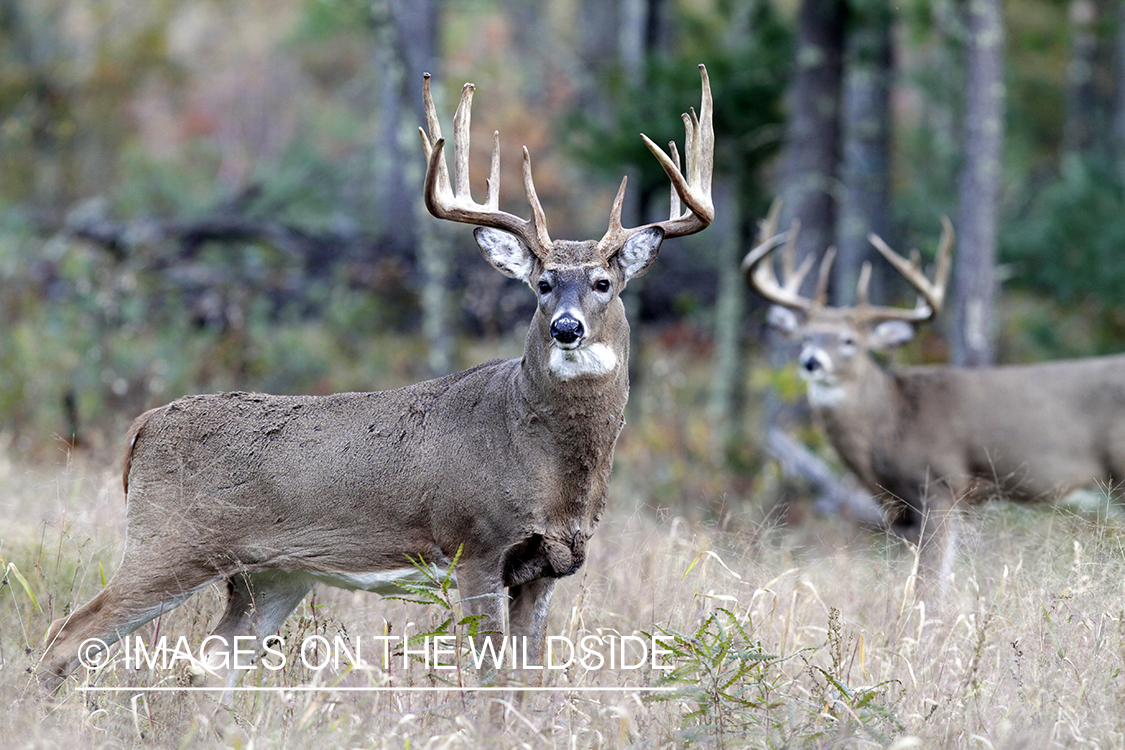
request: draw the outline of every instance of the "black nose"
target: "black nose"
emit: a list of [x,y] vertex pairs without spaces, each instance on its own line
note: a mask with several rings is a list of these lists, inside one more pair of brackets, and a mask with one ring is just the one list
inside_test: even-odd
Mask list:
[[802,364],[805,370],[809,372],[814,372],[820,368],[820,364],[816,357],[808,357]]
[[574,317],[568,315],[564,315],[552,322],[550,331],[553,338],[557,341],[564,344],[571,344],[581,338],[584,332],[582,323]]

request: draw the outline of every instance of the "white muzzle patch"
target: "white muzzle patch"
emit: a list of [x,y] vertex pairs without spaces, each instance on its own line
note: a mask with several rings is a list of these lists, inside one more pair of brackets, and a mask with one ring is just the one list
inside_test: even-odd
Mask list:
[[585,376],[603,376],[612,373],[618,365],[618,359],[612,348],[602,342],[573,349],[565,349],[553,345],[550,350],[549,361],[550,370],[563,381]]
[[821,348],[807,346],[801,352],[799,358],[799,374],[806,382],[808,399],[811,406],[815,408],[832,408],[839,404],[845,396],[844,389],[834,374],[831,359]]

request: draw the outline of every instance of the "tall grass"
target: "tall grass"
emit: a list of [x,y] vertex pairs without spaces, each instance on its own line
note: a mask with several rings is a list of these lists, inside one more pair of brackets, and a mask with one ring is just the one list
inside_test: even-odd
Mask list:
[[[82,693],[72,680],[54,705],[38,702],[30,675],[47,621],[92,597],[115,566],[124,529],[117,472],[74,464],[48,474],[0,463],[4,510],[0,556],[7,572],[0,593],[0,726],[6,747],[673,747],[1119,747],[1125,744],[1125,529],[1113,519],[1098,523],[1056,510],[996,504],[975,515],[956,571],[952,595],[940,610],[912,599],[910,550],[884,537],[841,530],[828,518],[798,526],[719,532],[712,526],[630,510],[626,477],[581,573],[560,583],[547,631],[555,635],[662,633],[669,638],[671,672],[569,669],[548,674],[547,684],[574,690],[531,694],[507,711],[503,736],[486,717],[494,696],[480,693],[237,692],[230,710],[217,706],[218,696],[180,693]],[[313,633],[357,639],[382,633],[421,632],[447,624],[446,608],[380,598],[375,595],[318,589],[284,626],[287,644]],[[446,684],[422,664],[394,660],[390,670],[317,674],[294,661],[283,672],[254,674],[244,685],[424,686]],[[144,630],[149,639],[162,632],[200,641],[218,616],[224,593],[215,587]],[[186,685],[184,672],[157,674],[110,672],[91,678],[94,686]],[[663,693],[584,691],[627,684],[673,688]]]
[[[786,526],[756,502],[776,483],[770,470],[743,474],[720,470],[698,399],[706,374],[673,351],[647,352],[619,449],[610,505],[581,571],[559,583],[547,632],[576,642],[583,635],[664,637],[667,671],[571,668],[548,671],[544,684],[561,690],[535,693],[423,692],[403,688],[474,685],[474,673],[436,671],[414,658],[393,658],[388,668],[309,669],[289,650],[285,669],[252,671],[240,684],[287,690],[235,693],[228,709],[218,693],[82,692],[78,685],[120,688],[188,685],[188,669],[107,670],[71,680],[52,704],[40,700],[31,675],[48,622],[89,600],[118,565],[126,513],[115,458],[58,451],[59,461],[16,466],[0,449],[0,748],[476,748],[870,747],[981,748],[1125,747],[1125,527],[1117,515],[1095,519],[1061,510],[996,503],[973,513],[946,601],[940,606],[914,598],[912,551],[900,542],[813,515]],[[290,650],[310,635],[369,645],[376,636],[448,631],[460,617],[441,592],[431,605],[318,587],[286,623],[281,634]],[[139,632],[151,642],[161,635],[201,643],[225,606],[225,591],[213,586]],[[323,686],[396,689],[378,692],[303,690]],[[606,690],[625,686],[662,691]]]

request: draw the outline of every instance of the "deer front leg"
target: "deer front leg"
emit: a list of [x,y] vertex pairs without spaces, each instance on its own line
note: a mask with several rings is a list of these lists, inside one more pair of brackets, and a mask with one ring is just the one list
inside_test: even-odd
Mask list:
[[521,656],[526,654],[526,662],[524,668],[523,681],[528,684],[543,684],[543,670],[526,670],[528,665],[543,667],[545,635],[548,612],[557,578],[541,578],[525,584],[511,588],[508,612],[510,633],[523,650]]
[[958,491],[943,481],[928,487],[923,501],[918,543],[919,549],[919,575],[921,579],[920,596],[924,598],[931,594],[940,600],[948,594],[956,555],[960,519],[956,501],[959,495]]
[[473,638],[473,663],[479,663],[481,684],[495,683],[499,669],[503,666],[503,655],[508,653],[504,640],[506,605],[506,596],[499,563],[487,564],[473,561],[462,565],[458,570],[458,584],[461,594],[461,605],[463,616],[477,617],[476,634]]

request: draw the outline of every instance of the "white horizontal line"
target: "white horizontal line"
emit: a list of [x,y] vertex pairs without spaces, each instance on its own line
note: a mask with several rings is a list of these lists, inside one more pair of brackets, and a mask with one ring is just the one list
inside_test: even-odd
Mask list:
[[358,686],[354,687],[310,686],[294,686],[290,687],[270,686],[259,687],[249,686],[223,687],[193,686],[160,686],[138,687],[102,686],[77,686],[79,692],[237,692],[510,692],[515,691],[538,692],[670,692],[680,689],[672,687],[655,687],[633,686],[607,687],[603,686],[575,687],[558,686],[554,687],[510,686],[506,687],[490,686],[469,686],[465,687],[449,686]]

